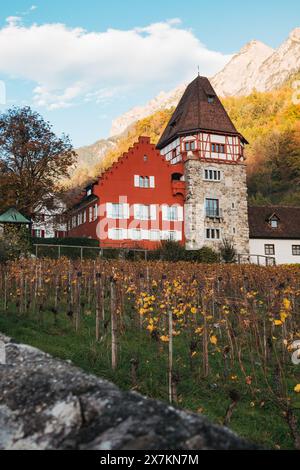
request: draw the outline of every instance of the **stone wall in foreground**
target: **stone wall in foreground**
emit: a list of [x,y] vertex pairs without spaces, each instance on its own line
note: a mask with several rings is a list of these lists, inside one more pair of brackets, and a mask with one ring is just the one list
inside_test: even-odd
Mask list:
[[203,449],[254,449],[253,445],[247,443],[227,429],[211,424],[205,417],[177,410],[163,403],[146,398],[134,392],[123,392],[109,382],[85,373],[68,362],[60,361],[34,348],[15,342],[0,334],[0,449],[83,449],[106,450],[120,449],[124,450],[141,449],[145,450],[182,449],[198,450]]

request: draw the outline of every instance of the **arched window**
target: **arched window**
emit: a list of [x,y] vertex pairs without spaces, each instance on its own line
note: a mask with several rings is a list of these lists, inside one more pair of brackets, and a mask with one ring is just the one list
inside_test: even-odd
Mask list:
[[171,180],[174,181],[184,181],[184,175],[180,173],[173,173],[171,177]]

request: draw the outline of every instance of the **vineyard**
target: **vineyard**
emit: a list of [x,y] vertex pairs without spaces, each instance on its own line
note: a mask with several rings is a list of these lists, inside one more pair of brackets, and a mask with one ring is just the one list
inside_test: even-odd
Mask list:
[[0,279],[0,330],[62,358],[70,360],[87,370],[112,380],[122,388],[135,390],[146,395],[168,401],[174,405],[208,415],[218,423],[227,425],[247,438],[269,447],[280,448],[300,448],[300,361],[297,348],[300,338],[300,266],[268,267],[225,265],[202,265],[184,262],[170,263],[165,262],[89,261],[52,260],[45,259],[14,262],[2,267]]

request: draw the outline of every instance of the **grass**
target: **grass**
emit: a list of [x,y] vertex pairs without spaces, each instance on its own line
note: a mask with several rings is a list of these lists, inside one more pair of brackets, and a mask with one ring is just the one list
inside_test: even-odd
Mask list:
[[[110,337],[109,333],[97,344],[94,338],[94,316],[83,314],[79,333],[75,333],[70,320],[66,315],[59,315],[55,324],[52,312],[45,313],[42,324],[28,314],[20,316],[11,309],[10,313],[0,313],[0,331],[18,340],[39,348],[59,358],[70,360],[84,370],[112,381],[122,389],[127,390],[132,389],[131,370],[131,358],[139,359],[137,378],[138,383],[137,390],[147,396],[167,401],[168,397],[167,374],[167,346],[150,338],[147,333],[130,324],[130,315],[127,321],[126,334],[119,336],[118,367],[114,373],[110,365]],[[233,389],[240,391],[240,399],[231,419],[230,428],[241,436],[268,448],[293,449],[293,444],[288,427],[271,401],[263,397],[264,406],[261,406],[261,401],[251,395],[239,374],[238,370],[230,372],[239,377],[234,381],[223,378],[223,365],[219,356],[210,356],[210,377],[203,379],[200,374],[201,355],[197,355],[193,360],[193,367],[191,371],[187,337],[181,336],[174,341],[174,370],[179,370],[180,378],[177,389],[179,407],[197,412],[201,412],[218,424],[222,424],[227,408],[230,403],[229,391]]]

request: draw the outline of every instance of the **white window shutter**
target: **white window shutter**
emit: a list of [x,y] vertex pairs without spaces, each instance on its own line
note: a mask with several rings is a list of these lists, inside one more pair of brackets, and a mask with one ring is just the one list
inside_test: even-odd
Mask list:
[[177,211],[178,217],[178,221],[182,222],[184,219],[183,207],[179,206],[178,207]]
[[115,231],[116,230],[111,228],[109,229],[108,230],[108,238],[114,240]]
[[182,241],[182,232],[180,231],[176,231],[176,241]]
[[124,217],[125,219],[129,219],[130,217],[130,207],[128,203],[124,203]]
[[150,207],[150,219],[152,220],[156,220],[156,205],[154,204],[153,203]]
[[149,230],[146,230],[142,229],[142,235],[141,233],[142,237],[141,236],[142,240],[149,240]]
[[168,221],[168,206],[166,205],[162,205],[162,220],[164,221]]
[[112,218],[112,203],[108,203],[107,202],[106,207],[107,218]]
[[134,219],[139,220],[140,214],[140,205],[138,204],[134,204]]
[[139,187],[139,175],[134,175],[134,185],[135,187]]
[[154,176],[150,176],[150,188],[155,188],[155,177]]

